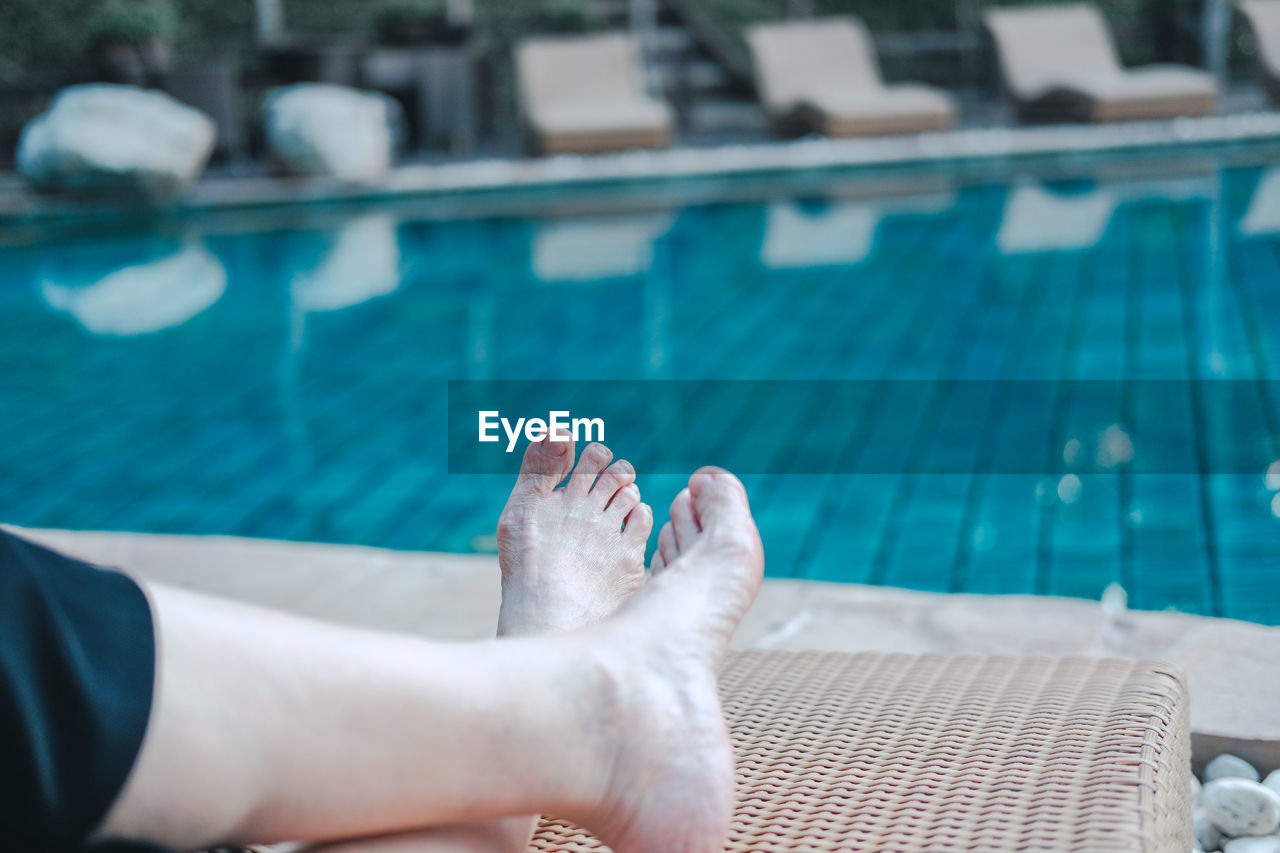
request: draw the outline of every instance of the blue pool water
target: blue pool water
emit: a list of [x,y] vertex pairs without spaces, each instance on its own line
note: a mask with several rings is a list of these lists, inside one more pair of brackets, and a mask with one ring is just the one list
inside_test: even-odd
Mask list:
[[[721,186],[678,202],[661,193],[612,210],[602,197],[562,200],[536,212],[452,216],[419,204],[208,215],[89,235],[21,235],[0,246],[0,520],[23,525],[258,536],[464,552],[487,550],[511,478],[450,473],[443,447],[447,380],[472,379],[914,379],[1235,380],[1261,415],[1265,458],[1280,412],[1268,384],[1280,368],[1280,175],[1259,164],[1227,168],[1208,157],[1145,177],[1021,175],[1004,180],[912,179],[902,195],[869,195],[864,178],[832,176],[795,198],[777,183]],[[749,450],[775,462],[746,478],[760,522],[770,575],[972,592],[1022,592],[1096,597],[1112,581],[1125,585],[1132,604],[1280,623],[1280,470],[1217,470],[1211,410],[1180,426],[1192,440],[1185,465],[1163,472],[1098,471],[1096,454],[1130,440],[1122,417],[1109,432],[1068,400],[1043,427],[1045,457],[1065,459],[1065,473],[962,471],[821,474],[787,469],[787,449],[804,442],[802,422]],[[639,485],[661,515],[681,478],[642,472]],[[875,430],[914,430],[887,404],[868,415]],[[1009,409],[980,414],[981,434],[998,434]]]

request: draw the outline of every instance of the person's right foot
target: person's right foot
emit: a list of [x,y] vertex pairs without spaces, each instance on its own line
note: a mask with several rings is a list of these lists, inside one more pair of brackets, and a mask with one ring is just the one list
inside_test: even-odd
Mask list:
[[[498,627],[500,637],[576,630],[597,623],[612,615],[644,581],[644,552],[654,519],[650,507],[641,501],[633,467],[624,460],[611,462],[612,452],[602,444],[590,443],[574,466],[574,443],[543,441],[529,445],[512,493],[498,523],[499,564],[502,576],[502,596]],[[556,485],[569,476],[563,489]]]
[[695,473],[672,507],[672,521],[662,532],[667,543],[654,576],[626,603],[616,617],[594,630],[594,657],[604,685],[596,703],[601,748],[613,756],[609,784],[588,825],[618,853],[708,853],[722,849],[733,807],[734,781],[732,750],[717,693],[716,672],[739,622],[756,597],[763,572],[763,551],[742,484],[721,469],[705,468]]

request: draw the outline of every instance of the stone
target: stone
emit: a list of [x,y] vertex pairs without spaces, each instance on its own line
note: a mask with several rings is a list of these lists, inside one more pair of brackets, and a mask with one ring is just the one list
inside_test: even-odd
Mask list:
[[1225,840],[1223,834],[1212,822],[1202,809],[1197,808],[1194,812],[1193,825],[1193,831],[1197,846],[1206,853],[1220,850]]
[[1267,775],[1262,784],[1280,795],[1280,769],[1273,771]]
[[264,101],[263,118],[267,144],[273,158],[283,167],[294,174],[330,177],[343,182],[368,183],[381,179],[390,168],[394,143],[402,119],[397,102],[385,95],[331,84],[301,83],[271,90]]
[[1260,780],[1260,773],[1252,764],[1237,756],[1224,752],[1206,764],[1203,775],[1205,783],[1219,779],[1230,778],[1242,778],[1256,782]]
[[1199,779],[1193,775],[1190,778],[1190,784],[1193,803],[1198,803],[1202,790],[1202,785]]
[[1223,853],[1280,853],[1280,837],[1271,836],[1263,837],[1242,837],[1227,841],[1223,848]]
[[1254,835],[1265,835],[1276,831],[1280,824],[1280,795],[1259,783],[1240,778],[1225,778],[1212,781],[1204,786],[1201,802],[1205,815],[1226,835],[1234,837]]
[[216,133],[213,119],[161,92],[114,84],[93,84],[68,87],[59,92],[47,110],[27,124],[21,135],[16,160],[20,172],[39,189],[74,191],[113,191],[153,197],[168,197],[187,187],[200,175],[213,149]]

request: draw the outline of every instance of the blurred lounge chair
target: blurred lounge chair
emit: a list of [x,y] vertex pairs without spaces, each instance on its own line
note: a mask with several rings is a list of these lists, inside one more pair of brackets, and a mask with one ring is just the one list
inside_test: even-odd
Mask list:
[[895,134],[942,130],[951,127],[956,112],[951,98],[939,90],[918,84],[885,85],[880,75],[872,42],[863,23],[854,17],[834,17],[755,25],[745,33],[753,57],[757,87],[764,107],[775,127],[782,133],[818,132],[832,137]]
[[1263,88],[1273,102],[1280,103],[1280,0],[1238,0],[1236,7],[1252,34],[1254,41],[1255,72]]
[[47,306],[70,315],[87,331],[102,336],[131,336],[151,333],[181,325],[213,305],[222,297],[227,285],[227,273],[221,261],[202,245],[190,243],[174,252],[140,263],[112,268],[91,282],[71,284],[46,278],[41,283],[41,292]]
[[1058,194],[1034,184],[1022,184],[1011,190],[1007,198],[1001,223],[996,239],[997,248],[1003,254],[1086,249],[1097,245],[1106,231],[1118,203],[1118,198],[1108,187],[1102,187],[1078,194]]
[[1087,3],[992,9],[985,13],[985,24],[996,45],[1003,88],[1022,119],[1060,119],[1101,122],[1207,115],[1214,111],[1219,88],[1210,74],[1190,67],[1174,65],[1155,65],[1129,70],[1120,64],[1107,24],[1097,9]]
[[863,262],[873,253],[880,224],[886,217],[907,214],[927,215],[940,213],[953,206],[955,198],[949,192],[881,200],[849,200],[835,201],[813,212],[794,202],[774,202],[768,209],[765,234],[760,253],[761,263],[771,269],[786,269],[828,266],[851,266]]
[[613,34],[530,39],[521,43],[516,50],[518,87],[524,118],[541,153],[584,153],[635,148],[664,148],[670,144],[672,125],[671,108],[645,92],[635,40],[624,34]]
[[1280,233],[1280,167],[1271,167],[1265,171],[1253,193],[1248,207],[1237,227],[1240,234],[1247,237],[1262,236]]
[[553,220],[539,226],[533,238],[532,270],[535,277],[542,282],[583,282],[640,275],[649,270],[653,259],[654,242],[669,230],[672,223],[672,215],[664,212],[558,220]]

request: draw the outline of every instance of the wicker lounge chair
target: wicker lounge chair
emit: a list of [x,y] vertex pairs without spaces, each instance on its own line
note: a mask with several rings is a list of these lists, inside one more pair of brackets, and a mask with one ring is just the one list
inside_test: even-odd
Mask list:
[[1251,31],[1254,41],[1255,71],[1260,83],[1273,102],[1280,103],[1280,0],[1239,0],[1236,8]]
[[1208,115],[1213,112],[1219,89],[1210,74],[1187,66],[1155,65],[1126,70],[1119,61],[1107,24],[1097,9],[1087,3],[992,9],[985,13],[985,24],[995,42],[1003,87],[1022,119],[1060,119],[1100,122]]
[[950,98],[938,89],[916,84],[886,85],[881,79],[872,42],[863,24],[853,17],[836,17],[754,25],[745,34],[753,56],[757,88],[764,107],[776,129],[784,133],[818,132],[830,136],[849,136],[899,134],[950,128],[956,111]]
[[663,148],[670,144],[672,121],[669,106],[644,92],[635,43],[629,36],[616,34],[530,39],[517,47],[516,58],[519,93],[524,117],[538,149],[544,153],[584,153],[635,148]]
[[[1059,853],[1184,853],[1191,849],[1190,733],[1186,687],[1181,677],[1163,664],[1126,660],[963,657],[820,653],[747,652],[733,657],[722,674],[722,693],[737,752],[738,802],[726,850],[759,853],[778,851],[1055,851]],[[603,849],[589,834],[564,821],[543,819],[531,849],[549,852]]]

